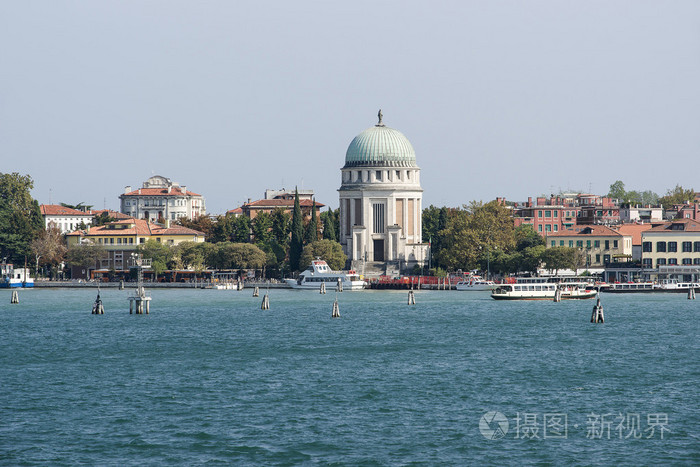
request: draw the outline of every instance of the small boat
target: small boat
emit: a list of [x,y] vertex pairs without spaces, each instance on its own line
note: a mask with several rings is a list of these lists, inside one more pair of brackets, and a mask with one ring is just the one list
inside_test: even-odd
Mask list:
[[494,289],[496,285],[494,281],[486,280],[476,275],[474,275],[469,277],[469,278],[459,282],[455,286],[455,290],[466,291],[489,291]]
[[580,284],[572,283],[560,284],[549,282],[543,282],[539,283],[526,283],[504,284],[499,285],[491,292],[491,297],[496,300],[553,300],[558,287],[561,291],[561,300],[580,299],[590,299],[596,297],[597,291],[586,288],[586,284]]
[[610,283],[607,287],[601,288],[601,292],[614,293],[647,293],[659,291],[659,285],[653,282],[632,282],[628,283]]
[[20,268],[14,269],[12,264],[1,264],[1,271],[2,277],[0,280],[0,288],[30,288],[34,287],[34,279],[30,277],[29,269],[25,268]]
[[365,288],[365,283],[355,271],[333,271],[324,260],[313,260],[310,267],[300,274],[298,279],[285,279],[285,282],[291,287],[297,289],[310,289],[319,290],[324,282],[327,288],[337,286],[339,278],[342,284],[343,290],[361,290]]

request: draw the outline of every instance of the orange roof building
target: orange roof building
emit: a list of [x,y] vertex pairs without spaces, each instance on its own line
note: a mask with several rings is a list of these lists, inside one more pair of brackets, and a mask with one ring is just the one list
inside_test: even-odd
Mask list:
[[120,212],[138,219],[155,220],[176,220],[182,218],[188,218],[192,219],[206,214],[205,201],[202,195],[187,190],[187,186],[181,186],[165,177],[154,175],[142,184],[142,188],[132,190],[131,186],[125,187],[125,191],[120,197]]
[[93,213],[82,211],[59,205],[47,204],[43,204],[39,206],[44,222],[45,228],[54,227],[59,229],[63,233],[70,232],[78,228],[83,224],[86,226],[92,223]]

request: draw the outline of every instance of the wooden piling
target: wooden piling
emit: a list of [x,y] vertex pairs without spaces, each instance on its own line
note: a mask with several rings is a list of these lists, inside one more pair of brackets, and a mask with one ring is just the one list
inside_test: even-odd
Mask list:
[[591,319],[591,323],[604,323],[604,318],[603,307],[600,300],[600,295],[597,296],[597,301],[593,308]]
[[326,285],[325,281],[323,282],[321,282],[320,291],[319,293],[322,294],[326,294]]
[[339,310],[339,306],[337,298],[336,299],[334,302],[332,312],[332,318],[340,318]]
[[695,289],[692,285],[688,290],[688,294],[687,299],[689,300],[693,300],[696,298],[695,295]]
[[261,305],[261,310],[269,310],[270,306],[269,297],[270,296],[266,293],[263,298]]
[[253,297],[259,297],[259,287],[257,286],[255,286],[253,293]]
[[102,301],[100,297],[99,289],[98,287],[98,291],[97,296],[92,308],[92,314],[104,314],[104,307]]
[[408,294],[408,305],[415,305],[416,301],[415,300],[415,295],[413,290],[411,289]]
[[340,277],[337,279],[337,283],[336,290],[338,292],[343,292],[343,283],[341,278]]
[[11,304],[18,304],[19,302],[19,295],[17,290],[13,290],[12,292],[11,299]]

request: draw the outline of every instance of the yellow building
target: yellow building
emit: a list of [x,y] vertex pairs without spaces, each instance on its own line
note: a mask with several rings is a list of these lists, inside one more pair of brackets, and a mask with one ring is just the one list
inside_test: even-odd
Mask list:
[[657,268],[659,273],[669,278],[674,278],[685,281],[696,280],[700,277],[700,222],[692,219],[679,219],[652,228],[642,233],[642,263],[645,268]]
[[586,267],[603,268],[607,264],[619,259],[627,260],[632,257],[632,236],[622,234],[608,227],[600,225],[593,225],[582,227],[578,227],[574,230],[566,230],[546,235],[546,247],[562,246],[578,248],[585,252],[586,258]]
[[[172,246],[187,241],[200,243],[205,241],[205,233],[180,226],[173,226],[156,224],[146,220],[133,218],[117,221],[97,227],[89,227],[85,230],[80,230],[67,234],[66,238],[69,247],[88,241],[104,247],[108,254],[108,258],[100,261],[93,272],[108,271],[112,269],[116,271],[124,271],[128,270],[127,262],[132,252],[140,245],[144,244],[151,239],[164,244]],[[88,271],[77,271],[73,270],[73,278],[88,276]]]

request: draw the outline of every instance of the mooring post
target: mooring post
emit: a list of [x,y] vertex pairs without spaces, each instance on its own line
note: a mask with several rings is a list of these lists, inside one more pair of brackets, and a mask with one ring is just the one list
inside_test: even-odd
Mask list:
[[591,323],[604,323],[604,318],[603,307],[600,300],[600,295],[598,294],[596,303],[593,308],[591,319]]
[[326,286],[325,281],[322,281],[320,287],[320,294],[326,294]]
[[343,286],[342,279],[339,277],[338,276],[336,290],[338,292],[343,292]]
[[120,280],[119,290],[124,290],[125,286],[124,288],[124,280]]
[[259,287],[257,286],[255,286],[253,293],[253,297],[258,297],[259,295]]
[[339,310],[339,306],[338,302],[337,297],[336,298],[333,305],[332,312],[332,318],[338,318],[340,317]]
[[11,304],[18,304],[19,302],[19,295],[17,290],[13,290],[12,292],[11,299]]
[[408,295],[408,305],[415,305],[415,295],[413,289],[410,289]]

